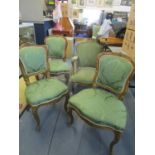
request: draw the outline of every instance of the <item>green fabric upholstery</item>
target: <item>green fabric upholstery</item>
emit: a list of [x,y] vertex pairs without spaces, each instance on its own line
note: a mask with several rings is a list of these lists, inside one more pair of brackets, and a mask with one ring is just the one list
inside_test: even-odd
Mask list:
[[66,93],[68,89],[66,85],[56,79],[45,79],[37,81],[26,87],[25,93],[26,97],[27,100],[29,104],[35,105],[40,104],[43,102],[45,102],[56,98],[61,96],[65,93]]
[[50,68],[50,72],[52,73],[65,72],[69,72],[70,71],[70,67],[67,63],[60,59],[53,59],[49,61]]
[[46,55],[45,51],[46,52],[44,48],[43,47],[29,46],[30,47],[25,47],[21,48],[19,53],[19,57],[21,61],[24,66],[24,68],[27,74],[30,73],[41,71],[43,71],[47,69],[46,62]]
[[49,37],[46,39],[46,43],[48,47],[49,52],[49,56],[56,58],[63,58],[65,54],[66,42],[64,38],[62,37],[57,37],[51,36],[53,37]]
[[109,55],[103,55],[99,60],[99,72],[96,81],[97,84],[100,84],[104,86],[104,87],[111,88],[117,93],[121,93],[124,90],[125,84],[128,78],[133,70],[133,66],[130,61],[129,61],[126,59],[119,56]]
[[101,26],[99,25],[93,25],[92,28],[92,38],[95,39],[96,39]]
[[88,42],[83,42],[79,43],[76,47],[77,54],[79,59],[78,60],[79,66],[82,67],[94,67],[95,69],[96,65],[96,60],[97,54],[99,54],[103,50],[101,45],[94,41],[86,41]]
[[126,108],[122,101],[118,100],[114,95],[110,93],[100,89],[86,89],[79,92],[79,93],[73,96],[69,99],[69,106],[71,106],[74,108],[79,110],[83,115],[91,120],[96,123],[100,125],[104,125],[112,127],[120,131],[124,129],[126,124],[127,114]]
[[92,84],[93,80],[95,75],[96,69],[91,67],[83,67],[79,68],[79,69],[75,74],[71,76],[71,81],[74,82],[88,84]]

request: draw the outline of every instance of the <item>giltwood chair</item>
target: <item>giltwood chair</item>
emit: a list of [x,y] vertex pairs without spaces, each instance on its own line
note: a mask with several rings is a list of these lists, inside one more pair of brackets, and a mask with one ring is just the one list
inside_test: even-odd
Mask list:
[[45,40],[45,44],[47,45],[48,51],[49,62],[50,70],[50,74],[54,76],[63,75],[64,75],[66,79],[66,83],[68,83],[70,72],[70,66],[66,63],[67,53],[67,39],[65,37],[61,36],[58,36],[54,35],[52,36],[46,37]]
[[70,124],[73,122],[73,118],[72,111],[74,111],[87,123],[95,127],[105,129],[111,129],[114,133],[114,138],[110,145],[109,150],[109,155],[112,155],[113,146],[118,142],[126,125],[127,115],[127,111],[125,106],[122,100],[124,96],[127,91],[129,82],[134,72],[134,64],[131,59],[126,56],[120,54],[108,53],[102,53],[98,55],[97,62],[97,69],[96,74],[94,79],[93,88],[83,90],[78,93],[74,95],[70,98],[67,106],[68,120]]
[[74,88],[74,84],[78,84],[82,85],[91,86],[93,82],[93,79],[95,75],[96,69],[96,58],[98,54],[102,52],[103,49],[102,46],[95,41],[94,40],[91,40],[87,41],[81,42],[76,45],[76,57],[75,55],[72,59],[72,63],[73,73],[70,79],[71,85],[72,83],[72,88]]
[[[31,108],[33,116],[37,124],[37,127],[40,131],[40,121],[38,113],[38,109],[43,106],[47,106],[47,105],[55,103],[62,99],[64,97],[66,97],[66,101],[67,103],[68,95],[68,88],[65,84],[58,80],[53,78],[50,78],[49,66],[48,61],[47,50],[45,47],[41,46],[37,45],[39,46],[30,46],[21,48],[19,54],[19,61],[21,70],[24,80],[26,84],[25,94],[28,106]],[[32,76],[37,76],[39,75],[42,74],[44,78],[40,79],[38,77],[36,82],[31,83],[29,79]],[[66,110],[66,105],[65,108]]]

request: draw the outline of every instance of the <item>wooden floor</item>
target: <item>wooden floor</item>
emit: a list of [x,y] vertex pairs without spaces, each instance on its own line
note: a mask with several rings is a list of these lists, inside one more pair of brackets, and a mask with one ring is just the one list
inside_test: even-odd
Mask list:
[[[19,132],[20,139],[19,140],[20,144],[19,149],[19,154],[22,155],[108,155],[108,147],[113,138],[113,133],[107,130],[98,129],[91,127],[86,124],[74,113],[74,122],[72,126],[68,128],[66,121],[66,115],[63,108],[63,100],[60,103],[53,106],[46,107],[40,109],[39,113],[41,121],[41,129],[40,133],[35,130],[35,123],[33,119],[32,115],[30,111],[25,111],[23,115],[20,119],[19,124],[20,125]],[[128,111],[128,117],[126,129],[121,139],[118,144],[114,148],[114,155],[135,155],[135,106],[134,89],[131,87],[125,97],[124,101]]]

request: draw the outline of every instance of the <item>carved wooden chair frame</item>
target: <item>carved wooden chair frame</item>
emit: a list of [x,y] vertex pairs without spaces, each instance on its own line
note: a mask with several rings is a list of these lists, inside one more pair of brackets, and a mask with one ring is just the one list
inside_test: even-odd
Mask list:
[[[65,103],[64,106],[65,111],[67,111],[67,102],[69,97],[69,93],[67,90],[64,94],[57,97],[48,101],[43,102],[37,105],[32,105],[28,103],[28,109],[30,108],[32,112],[32,113],[37,125],[36,128],[36,129],[40,131],[40,119],[38,113],[38,109],[43,106],[47,106],[51,104],[54,104],[58,102],[63,98],[66,97]],[[45,49],[46,53],[46,62],[45,60],[47,68],[43,71],[39,71],[34,73],[29,73],[31,74],[26,73],[25,68],[24,70],[24,66],[20,59],[19,58],[19,63],[22,75],[23,75],[24,80],[26,84],[26,86],[29,86],[31,84],[30,81],[29,77],[34,76],[36,77],[36,81],[37,80],[41,79],[39,77],[40,73],[41,74],[47,78],[51,78],[49,69],[48,56],[48,52],[46,46],[39,45],[35,45],[31,46],[28,47],[41,47]],[[21,48],[27,47],[28,46],[25,46]]]
[[[117,96],[119,98],[117,99],[123,100],[123,98],[128,89],[129,81],[130,79],[131,81],[133,74],[134,76],[134,63],[131,58],[130,58],[127,56],[120,53],[107,53],[103,52],[99,54],[98,53],[97,60],[97,66],[96,73],[94,79],[93,85],[92,86],[93,88],[100,87],[104,88],[106,90],[111,92]],[[123,57],[127,59],[129,61],[130,61],[133,66],[133,70],[132,71],[129,75],[128,79],[127,79],[123,90],[120,94],[116,95],[116,92],[111,89],[106,87],[106,88],[96,84],[96,81],[95,83],[99,70],[99,60],[101,56],[103,56],[104,55],[113,55]],[[67,104],[68,123],[70,126],[73,122],[73,118],[72,111],[75,111],[81,119],[87,123],[89,125],[93,127],[104,129],[108,129],[112,131],[113,131],[114,135],[114,138],[110,144],[109,149],[109,155],[112,155],[114,145],[118,143],[122,135],[122,133],[123,131],[118,130],[111,126],[104,125],[98,124],[93,121],[85,116],[74,106],[70,104]]]
[[[68,44],[67,40],[64,36],[58,35],[51,35],[53,36],[49,36],[45,38],[45,41],[44,41],[47,48],[48,50],[47,44],[47,40],[48,38],[57,37],[64,39],[65,43],[65,47],[64,56],[60,59],[63,59],[64,63],[66,61],[67,55],[67,48]],[[66,81],[67,85],[70,77],[70,70],[69,72],[67,71],[65,72],[51,73],[50,71],[50,75],[55,76],[64,75],[66,79]],[[49,55],[48,54],[48,58],[56,58],[54,57],[53,57]]]

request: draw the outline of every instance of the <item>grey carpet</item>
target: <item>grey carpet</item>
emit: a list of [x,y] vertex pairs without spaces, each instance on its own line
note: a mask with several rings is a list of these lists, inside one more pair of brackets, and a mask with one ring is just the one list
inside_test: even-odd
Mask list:
[[[35,123],[33,119],[32,115],[30,111],[25,111],[19,122],[19,143],[20,141],[19,150],[19,154],[22,155],[108,155],[108,148],[109,144],[113,138],[113,134],[111,131],[98,129],[91,127],[86,124],[74,113],[74,122],[72,126],[68,128],[66,121],[66,114],[63,108],[63,100],[61,102],[53,106],[46,107],[44,108],[40,108],[39,113],[41,121],[41,131],[37,132],[35,129]],[[127,108],[128,112],[128,117],[126,129],[120,141],[114,148],[114,155],[135,155],[135,112],[134,91],[130,89],[129,90],[125,97],[124,102]]]

